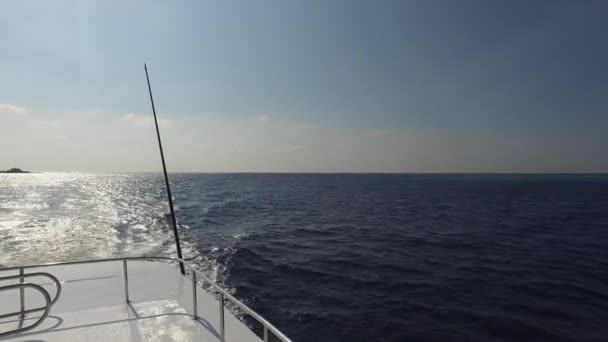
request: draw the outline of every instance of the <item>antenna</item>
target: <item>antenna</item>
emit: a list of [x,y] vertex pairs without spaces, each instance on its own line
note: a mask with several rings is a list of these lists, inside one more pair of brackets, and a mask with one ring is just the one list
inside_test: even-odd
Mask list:
[[[170,187],[166,166],[162,145],[157,118],[152,93],[151,87],[146,64],[144,62],[144,68],[145,70],[148,87],[154,119],[158,141],[161,158],[166,186],[171,218],[175,241],[176,245],[177,255],[179,259],[183,259],[182,254],[180,243],[179,235],[177,229],[176,219],[172,197]],[[179,263],[181,273],[185,276],[185,271],[184,266],[182,262]]]

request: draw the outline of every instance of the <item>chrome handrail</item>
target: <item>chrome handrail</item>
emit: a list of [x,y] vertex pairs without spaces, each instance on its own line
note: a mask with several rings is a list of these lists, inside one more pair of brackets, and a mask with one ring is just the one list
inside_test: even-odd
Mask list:
[[[62,290],[62,286],[57,278],[51,274],[44,272],[36,272],[24,274],[20,269],[20,274],[18,275],[0,277],[0,281],[6,281],[14,279],[20,279],[21,283],[25,278],[36,277],[47,277],[55,284],[56,292],[54,297],[51,301],[51,306],[55,304],[59,298]],[[23,312],[23,307],[22,310]]]
[[[224,289],[215,283],[189,263],[182,259],[171,257],[162,257],[144,256],[142,257],[124,257],[62,262],[47,263],[34,265],[29,265],[0,268],[0,271],[14,270],[19,269],[36,268],[94,263],[118,261],[122,261],[125,281],[125,293],[126,301],[129,302],[127,260],[160,260],[177,262],[185,266],[194,274],[202,280],[208,284],[220,294],[220,334],[223,341],[225,336],[224,325],[224,299],[228,300],[262,324],[264,337],[265,342],[269,341],[269,331],[283,342],[293,342],[289,338],[278,329],[259,314],[237,299]],[[196,296],[193,296],[194,301],[193,306],[193,317],[197,319],[196,304]],[[196,283],[196,279],[193,280],[193,289],[195,289]]]
[[28,310],[23,310],[18,312],[0,315],[0,319],[24,314],[44,310],[42,316],[38,318],[36,322],[30,325],[25,327],[21,327],[16,329],[0,333],[0,338],[6,336],[30,330],[36,327],[41,324],[48,315],[52,305],[50,296],[48,292],[41,286],[36,284],[26,283],[22,283],[18,284],[10,285],[0,287],[0,291],[6,291],[14,289],[22,290],[29,287],[38,291],[43,295],[45,302],[45,306]]

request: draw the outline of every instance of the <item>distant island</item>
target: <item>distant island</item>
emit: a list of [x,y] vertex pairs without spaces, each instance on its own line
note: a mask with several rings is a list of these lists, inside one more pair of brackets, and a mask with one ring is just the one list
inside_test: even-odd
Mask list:
[[0,173],[31,173],[28,171],[26,171],[19,168],[10,168],[12,169],[4,170],[0,170]]

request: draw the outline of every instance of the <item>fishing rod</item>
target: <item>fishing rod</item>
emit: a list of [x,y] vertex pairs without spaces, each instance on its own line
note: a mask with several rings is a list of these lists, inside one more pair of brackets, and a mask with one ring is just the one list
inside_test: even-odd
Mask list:
[[[177,256],[179,259],[183,259],[182,254],[180,243],[179,235],[177,229],[176,218],[174,208],[166,166],[162,145],[157,118],[150,83],[147,67],[144,62],[144,65],[149,93],[154,119],[158,141],[160,153],[163,169],[167,192],[168,199],[175,242],[176,244]],[[179,264],[181,273],[185,275],[184,265],[180,262]]]

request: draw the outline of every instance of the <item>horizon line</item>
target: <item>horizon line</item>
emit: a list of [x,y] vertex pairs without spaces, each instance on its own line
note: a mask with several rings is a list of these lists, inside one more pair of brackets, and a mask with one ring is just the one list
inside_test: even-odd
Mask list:
[[[446,175],[454,174],[489,175],[608,175],[608,171],[522,171],[167,171],[171,174],[363,174],[361,175],[370,174],[403,175]],[[31,174],[50,173],[73,173],[96,174],[162,174],[162,171],[57,171],[47,170],[45,171],[27,171]]]

